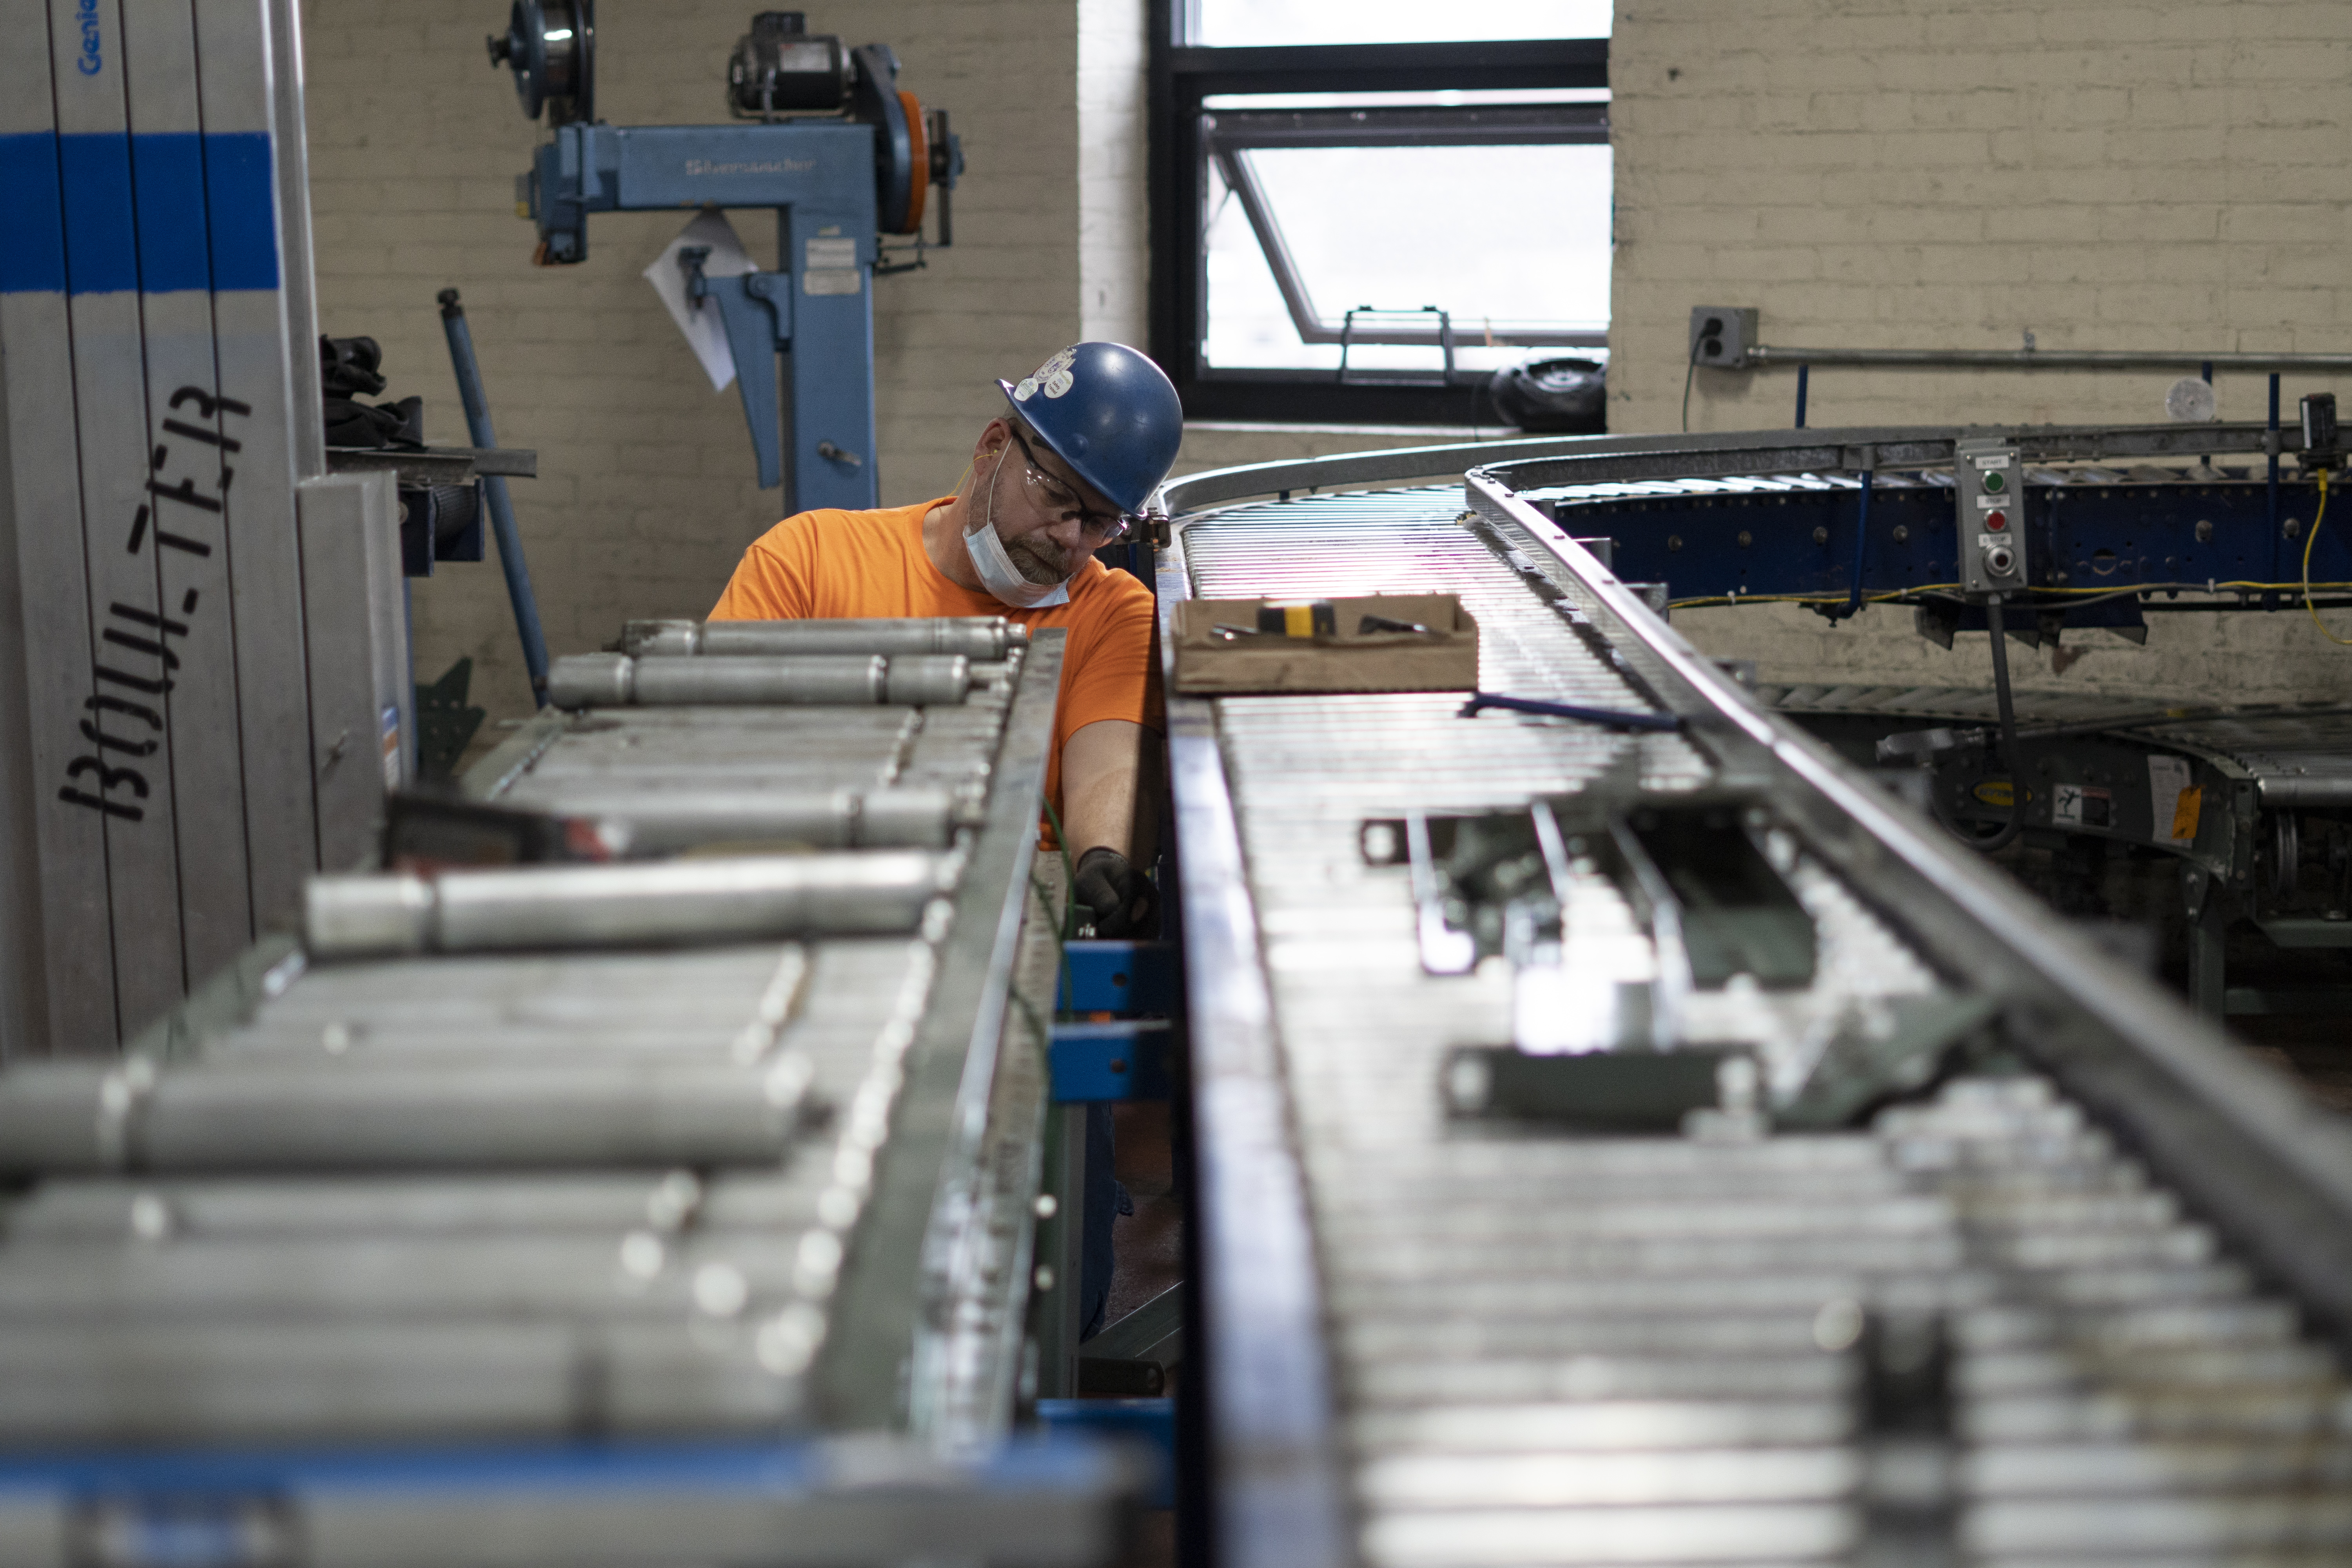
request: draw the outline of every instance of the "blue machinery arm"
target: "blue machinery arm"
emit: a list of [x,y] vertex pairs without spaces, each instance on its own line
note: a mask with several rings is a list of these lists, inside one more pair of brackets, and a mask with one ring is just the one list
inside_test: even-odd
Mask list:
[[[780,268],[733,279],[705,279],[700,288],[719,301],[764,489],[783,485],[785,510],[871,508],[878,503],[874,422],[871,278],[878,249],[874,126],[824,121],[733,126],[623,128],[586,123],[565,124],[539,153],[528,188],[546,260],[562,263],[584,257],[587,214],[603,211],[765,207],[777,208]],[[785,394],[780,403],[772,356],[782,350],[785,359]]]
[[[540,149],[519,193],[541,236],[535,260],[555,266],[584,260],[591,212],[773,207],[779,226],[779,269],[721,279],[702,275],[707,251],[684,257],[691,299],[718,301],[764,489],[783,488],[784,510],[872,508],[878,500],[873,395],[872,279],[924,267],[926,205],[937,208],[940,248],[953,243],[949,195],[964,166],[945,110],[927,111],[898,86],[898,60],[886,45],[850,47],[838,36],[809,34],[802,12],[761,12],[728,62],[728,105],[742,124],[618,128],[595,120],[593,0],[515,0],[509,33],[488,39],[490,62],[512,69],[526,117],[546,116],[554,136]],[[885,260],[882,234],[910,237],[895,254],[913,260]],[[787,379],[780,400],[771,354],[784,354]]]
[[792,299],[782,274],[761,272],[715,279],[707,277],[702,268],[709,256],[709,247],[694,247],[682,249],[678,262],[686,274],[688,298],[697,302],[709,299],[717,304],[738,373],[737,383],[745,416],[753,438],[761,489],[777,488],[782,482],[778,406],[775,379],[760,373],[772,354],[789,350],[792,339]]

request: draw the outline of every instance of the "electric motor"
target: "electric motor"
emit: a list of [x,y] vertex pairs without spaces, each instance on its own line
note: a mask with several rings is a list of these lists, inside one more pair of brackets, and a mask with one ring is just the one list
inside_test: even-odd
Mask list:
[[756,14],[749,33],[739,40],[730,62],[728,96],[730,110],[740,118],[762,118],[782,112],[836,111],[847,105],[856,84],[856,68],[850,50],[838,37],[807,33],[804,12],[773,11]]

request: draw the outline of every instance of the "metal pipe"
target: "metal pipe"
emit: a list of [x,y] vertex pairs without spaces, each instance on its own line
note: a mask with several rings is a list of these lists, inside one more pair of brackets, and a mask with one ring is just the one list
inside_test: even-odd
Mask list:
[[2025,349],[2008,351],[1910,349],[1832,349],[1758,344],[1750,347],[1739,368],[1769,368],[1786,365],[1827,364],[1845,366],[2096,370],[2215,370],[2255,372],[2297,369],[2313,372],[2352,373],[2352,353],[2210,353],[2192,351],[2110,351]]
[[415,875],[320,877],[306,888],[306,943],[314,957],[667,943],[778,937],[805,933],[885,934],[913,931],[927,902],[952,887],[951,861],[917,851],[895,851],[857,855],[764,856],[638,865],[559,866],[457,872],[431,880]]
[[932,619],[872,619],[749,621],[636,620],[625,625],[620,651],[637,658],[704,656],[913,655],[961,656],[975,661],[997,661],[1027,643],[1028,627],[999,617],[947,617]]
[[[2280,433],[2280,375],[2273,373],[2268,379],[2268,413],[2266,431],[2267,470],[2266,501],[2269,541],[2269,572],[2266,581],[2279,582],[2280,531],[2279,498],[2281,437]],[[2274,598],[2273,595],[2264,594],[2265,608]]]
[[1810,370],[1810,363],[1800,363],[1798,370],[1794,427],[1801,429],[1806,426]]
[[947,848],[958,822],[955,798],[946,790],[924,789],[772,793],[750,789],[710,791],[615,791],[608,785],[535,789],[528,778],[502,801],[530,805],[576,817],[593,817],[625,827],[628,855],[663,855],[710,843],[788,841],[820,848]]
[[[503,476],[486,476],[481,479],[501,565],[535,700],[541,708],[548,704],[549,658],[518,527]],[[438,300],[471,440],[477,448],[493,448],[497,445],[468,328],[456,288],[441,290]]]
[[643,1322],[375,1322],[356,1332],[351,1325],[284,1321],[203,1326],[18,1327],[0,1338],[0,1436],[14,1444],[116,1444],[197,1439],[212,1444],[339,1437],[430,1439],[644,1432],[773,1431],[802,1417],[802,1380],[767,1371],[750,1335],[698,1335],[690,1324]]
[[571,656],[557,661],[551,677],[550,700],[565,709],[614,706],[760,706],[813,704],[937,705],[963,702],[971,684],[970,661],[962,657],[864,657],[635,658],[624,654],[597,653]]
[[790,1300],[793,1250],[766,1237],[656,1236],[640,1217],[611,1232],[321,1237],[269,1235],[93,1246],[79,1241],[17,1243],[12,1268],[0,1271],[0,1321],[8,1332],[30,1323],[100,1325],[334,1316],[354,1327],[394,1318],[455,1321],[492,1317],[586,1320],[662,1317],[683,1322],[695,1311],[694,1276],[703,1268],[725,1268],[740,1283],[743,1310]]
[[364,1058],[294,1067],[279,1057],[248,1066],[228,1060],[161,1068],[140,1058],[119,1068],[93,1063],[38,1062],[0,1075],[0,1170],[86,1174],[124,1171],[391,1170],[608,1165],[662,1166],[773,1163],[790,1148],[801,1122],[809,1063],[794,1053],[758,1066],[599,1058],[543,1063],[374,1063]]
[[775,1233],[804,1223],[820,1188],[807,1172],[798,1179],[761,1171],[707,1177],[680,1168],[669,1171],[499,1174],[225,1177],[151,1179],[59,1178],[45,1182],[5,1211],[10,1246],[27,1241],[63,1243],[179,1242],[266,1237],[335,1240],[363,1237],[592,1234],[614,1238],[637,1227],[666,1234],[688,1225],[699,1235],[740,1228]]

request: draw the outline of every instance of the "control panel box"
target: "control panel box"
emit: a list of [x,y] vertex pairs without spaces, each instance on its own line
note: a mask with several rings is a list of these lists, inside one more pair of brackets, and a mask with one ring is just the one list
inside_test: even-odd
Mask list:
[[1998,440],[1957,442],[1955,451],[1957,528],[1959,575],[1964,592],[1971,595],[2023,591],[2028,584],[2023,499],[2025,485],[2022,460],[2016,447]]
[[1735,369],[1745,366],[1749,350],[1757,344],[1759,310],[1755,308],[1717,307],[1694,307],[1690,321],[1691,360],[1696,366]]

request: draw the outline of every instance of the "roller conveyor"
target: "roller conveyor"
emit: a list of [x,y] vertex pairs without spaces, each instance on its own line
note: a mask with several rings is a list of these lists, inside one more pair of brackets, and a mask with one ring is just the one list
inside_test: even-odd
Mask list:
[[[1345,459],[1203,482],[1203,501],[1285,489],[1284,500],[1178,511],[1161,599],[1454,592],[1480,624],[1482,690],[1679,716],[1679,734],[1634,738],[1564,720],[1457,712],[1460,695],[1171,698],[1171,755],[1183,848],[1201,1182],[1212,1492],[1224,1561],[1247,1563],[2326,1563],[2352,1554],[2352,1394],[2341,1373],[2352,1149],[2179,1011],[2105,963],[1734,689],[1539,510],[1516,502],[1505,469],[1464,488],[1349,493]],[[1452,1053],[1525,1036],[1525,976],[1494,957],[1461,974],[1431,973],[1412,868],[1368,862],[1359,830],[1367,820],[1490,812],[1627,787],[1647,801],[1738,786],[1765,804],[1793,847],[1786,875],[1816,930],[1819,963],[1801,990],[1727,985],[1688,998],[1682,1043],[1752,1054],[1760,1088],[1658,1135],[1629,1138],[1448,1113]],[[1932,1084],[1876,1086],[1885,1108],[1835,1131],[1769,1130],[1877,1014],[1974,997],[1992,1007],[1999,1047],[1950,1058]],[[1561,883],[1562,999],[1654,978],[1658,958],[1612,879],[1580,870]],[[1357,481],[1423,472],[1394,459]]]
[[[951,623],[940,635],[1001,654],[934,705],[641,706],[534,720],[467,779],[476,802],[603,826],[654,800],[731,799],[717,813],[668,812],[666,841],[566,831],[559,842],[635,857],[596,864],[436,865],[319,879],[304,939],[265,942],[111,1063],[26,1062],[0,1076],[0,1559],[82,1563],[77,1531],[128,1532],[106,1562],[176,1562],[160,1518],[194,1512],[241,1543],[205,1562],[313,1564],[728,1561],[892,1562],[931,1542],[991,1541],[990,1560],[1097,1561],[1132,1477],[1118,1458],[1051,1443],[1008,1447],[1045,1101],[1034,1040],[1000,1053],[1016,963],[1036,967],[1028,874],[1059,676],[1062,634],[1008,637],[1002,623]],[[728,658],[787,670],[821,655],[753,648]],[[688,648],[647,649],[642,663],[719,668]],[[930,1239],[942,1225],[971,1232],[953,1259]],[[908,1381],[947,1347],[954,1373]],[[878,1487],[904,1506],[878,1511],[855,1499]],[[396,1504],[353,1504],[352,1485]]]

